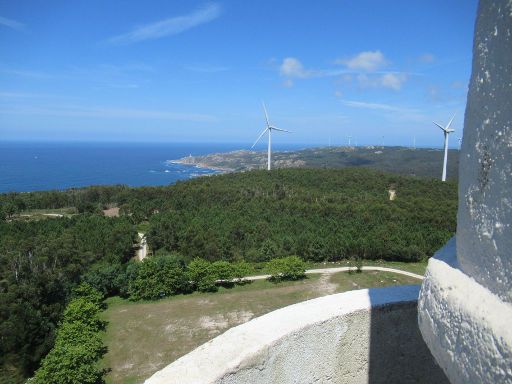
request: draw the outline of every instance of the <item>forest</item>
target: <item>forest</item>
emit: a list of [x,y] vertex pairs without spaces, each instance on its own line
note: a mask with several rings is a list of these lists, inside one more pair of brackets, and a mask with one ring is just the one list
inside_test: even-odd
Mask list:
[[[361,168],[340,169],[279,169],[271,172],[255,171],[203,177],[163,187],[94,186],[80,189],[26,193],[0,194],[0,383],[20,383],[33,374],[55,343],[56,330],[75,288],[82,282],[88,283],[106,296],[119,294],[135,299],[155,299],[166,289],[172,294],[188,291],[190,287],[183,288],[183,271],[198,273],[213,266],[219,271],[226,270],[228,265],[243,266],[247,263],[260,263],[287,256],[296,256],[305,261],[381,259],[388,260],[415,261],[432,256],[455,232],[457,199],[456,184],[427,178],[409,177]],[[143,263],[132,261],[137,241],[137,228],[144,227],[152,255]],[[23,214],[32,210],[67,208],[70,215],[33,220]],[[156,289],[149,281],[164,271],[170,276],[178,276],[166,287]],[[102,209],[119,207],[119,217],[104,217]]]

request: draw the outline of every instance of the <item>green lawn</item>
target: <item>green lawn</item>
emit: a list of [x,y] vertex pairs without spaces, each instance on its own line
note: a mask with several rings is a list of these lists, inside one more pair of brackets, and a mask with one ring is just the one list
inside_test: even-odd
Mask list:
[[222,287],[217,293],[196,293],[177,296],[154,302],[139,302],[135,303],[115,297],[108,300],[108,308],[104,313],[104,317],[109,323],[105,337],[108,352],[104,359],[104,365],[112,369],[107,379],[107,383],[141,383],[152,374],[188,352],[232,327],[279,308],[295,303],[329,294],[364,288],[409,284],[420,284],[419,280],[405,276],[386,272],[369,271],[361,273],[348,273],[344,272],[330,275],[309,275],[307,279],[293,282],[272,283],[265,280],[261,280],[227,289]]
[[[414,273],[424,276],[428,262],[427,260],[419,262],[406,262],[394,261],[372,260],[363,260],[363,266],[378,266],[383,267],[394,268]],[[308,264],[308,269],[328,268],[341,267],[355,266],[354,262],[349,260],[343,260],[336,262],[314,263]]]
[[13,217],[14,220],[24,220],[28,221],[46,219],[54,217],[60,217],[59,215],[66,217],[70,217],[76,213],[76,209],[72,207],[65,207],[67,208],[45,209],[39,209],[25,210],[21,212]]

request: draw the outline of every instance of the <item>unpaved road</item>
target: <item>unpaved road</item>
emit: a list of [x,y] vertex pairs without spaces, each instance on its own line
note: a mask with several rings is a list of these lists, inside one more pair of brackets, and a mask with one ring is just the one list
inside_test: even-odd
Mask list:
[[[391,272],[404,275],[415,278],[423,280],[424,276],[410,272],[404,271],[399,269],[383,267],[373,266],[365,266],[361,268],[364,271],[378,271]],[[305,274],[330,274],[340,272],[346,272],[350,270],[356,271],[356,268],[352,267],[337,267],[333,268],[328,268],[314,269],[306,270]],[[256,280],[267,279],[271,277],[271,275],[260,275],[256,276],[250,276],[243,278],[246,280]]]
[[138,233],[140,240],[140,246],[138,250],[137,251],[137,260],[142,261],[147,255],[148,250],[147,249],[147,243],[146,238],[144,233],[139,233],[141,232]]

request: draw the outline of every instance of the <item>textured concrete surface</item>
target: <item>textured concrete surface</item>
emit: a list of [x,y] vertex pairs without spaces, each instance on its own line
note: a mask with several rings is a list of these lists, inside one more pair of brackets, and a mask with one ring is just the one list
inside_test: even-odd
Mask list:
[[512,383],[512,306],[504,301],[462,271],[457,263],[455,237],[429,261],[426,277],[422,286],[418,304],[419,326],[424,339],[438,362],[452,383]]
[[419,326],[424,339],[436,359],[452,383],[512,383],[512,155],[512,0],[480,0],[473,49],[473,67],[469,90],[459,171],[459,206],[457,222],[457,235],[430,259],[418,302]]
[[457,239],[457,255],[462,270],[495,293],[503,300],[512,303],[512,105],[512,0],[482,0],[479,6],[473,49],[473,65],[465,117],[463,140],[459,171],[459,201]]
[[438,367],[424,343],[418,330],[416,304],[419,286],[404,286],[387,288],[353,291],[319,298],[283,308],[231,329],[174,362],[148,379],[146,384],[235,383],[401,383],[448,383],[442,370]]

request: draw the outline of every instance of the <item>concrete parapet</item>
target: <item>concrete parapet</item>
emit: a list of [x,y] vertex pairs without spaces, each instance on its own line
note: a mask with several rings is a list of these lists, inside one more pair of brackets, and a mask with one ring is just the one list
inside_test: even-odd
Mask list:
[[237,383],[348,383],[447,383],[446,378],[435,362],[423,341],[418,330],[416,304],[419,286],[404,286],[378,289],[361,290],[332,295],[300,303],[277,310],[231,329],[174,362],[148,379],[145,384]]

